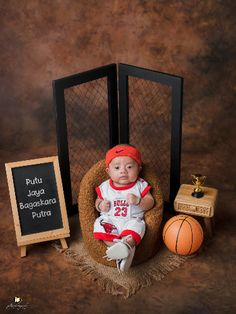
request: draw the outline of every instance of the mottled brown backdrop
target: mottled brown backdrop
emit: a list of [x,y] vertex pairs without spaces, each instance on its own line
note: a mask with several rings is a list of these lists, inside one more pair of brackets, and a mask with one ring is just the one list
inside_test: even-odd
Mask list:
[[236,174],[234,158],[236,149],[235,136],[236,113],[235,106],[235,71],[236,67],[235,56],[235,22],[236,2],[228,0],[181,1],[177,0],[98,0],[7,0],[0,0],[0,7],[0,92],[1,98],[0,149],[2,162],[47,156],[56,153],[55,119],[53,104],[51,82],[55,79],[111,63],[125,63],[182,76],[184,81],[183,134],[182,157],[182,182],[188,182],[191,172],[202,172],[208,176],[208,184],[224,190],[235,190],[235,178]]

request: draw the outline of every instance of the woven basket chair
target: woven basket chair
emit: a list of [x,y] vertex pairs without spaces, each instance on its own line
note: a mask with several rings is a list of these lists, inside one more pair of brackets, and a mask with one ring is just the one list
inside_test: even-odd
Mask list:
[[[113,261],[108,261],[103,258],[107,248],[104,242],[93,238],[93,227],[95,219],[98,217],[99,213],[96,211],[95,206],[96,195],[95,188],[100,185],[103,181],[109,179],[106,170],[105,161],[101,160],[93,166],[90,169],[85,175],[81,181],[78,201],[79,217],[82,235],[86,247],[91,257],[99,263],[109,266],[116,267],[116,263]],[[139,245],[137,246],[132,265],[137,265],[149,259],[157,253],[161,240],[161,224],[163,213],[163,199],[158,178],[148,165],[144,165],[140,177],[144,178],[152,187],[151,193],[155,201],[154,207],[145,213],[146,231],[144,237]]]

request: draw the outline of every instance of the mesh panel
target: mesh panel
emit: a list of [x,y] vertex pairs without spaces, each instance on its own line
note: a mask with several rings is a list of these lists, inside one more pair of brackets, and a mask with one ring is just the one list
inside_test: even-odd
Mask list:
[[165,201],[169,201],[170,173],[170,162],[171,140],[171,88],[165,85],[150,81],[133,77],[129,77],[129,119],[130,139],[130,143],[140,149],[144,163],[147,162],[156,170],[160,180],[161,186]]
[[108,109],[107,84],[107,78],[102,78],[69,88],[65,90],[65,100],[66,116],[68,136],[68,142],[69,156],[73,204],[77,203],[80,182],[84,174],[88,171],[91,166],[99,160],[104,158],[104,154],[108,148],[109,138]]

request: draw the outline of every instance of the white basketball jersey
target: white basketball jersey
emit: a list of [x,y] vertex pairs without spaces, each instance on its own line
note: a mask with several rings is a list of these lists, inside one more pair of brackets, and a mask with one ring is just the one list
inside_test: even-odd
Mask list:
[[107,215],[111,216],[120,220],[129,220],[130,218],[143,217],[143,210],[139,206],[133,205],[129,205],[127,201],[127,194],[133,194],[140,198],[142,198],[147,194],[151,187],[147,182],[140,178],[135,182],[126,186],[118,187],[114,186],[113,182],[109,179],[101,184],[100,186],[96,188],[96,191],[99,197],[99,198],[107,200],[110,202],[110,209]]

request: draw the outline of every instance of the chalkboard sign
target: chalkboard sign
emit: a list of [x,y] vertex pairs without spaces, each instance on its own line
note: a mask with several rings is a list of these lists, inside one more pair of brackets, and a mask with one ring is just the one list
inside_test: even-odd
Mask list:
[[69,227],[61,179],[59,165],[57,156],[10,163],[5,164],[6,170],[12,209],[17,241],[18,246],[25,246],[29,244],[56,239],[63,239],[69,236]]

